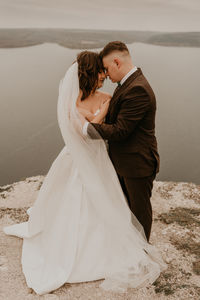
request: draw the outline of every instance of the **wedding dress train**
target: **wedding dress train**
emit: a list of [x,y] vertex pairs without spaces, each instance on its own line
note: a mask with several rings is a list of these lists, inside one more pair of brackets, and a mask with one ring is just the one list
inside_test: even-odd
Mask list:
[[105,279],[100,285],[104,290],[124,291],[129,287],[144,286],[155,281],[166,266],[157,250],[146,241],[145,235],[142,227],[130,210],[127,203],[113,166],[107,153],[105,142],[100,138],[93,140],[83,136],[78,112],[75,105],[79,90],[76,62],[69,69],[60,84],[58,104],[58,121],[66,145],[55,160],[46,176],[33,206],[28,211],[29,221],[4,227],[4,233],[23,238],[22,254],[21,259],[22,269],[28,286],[41,295],[56,289],[67,282],[72,283]]

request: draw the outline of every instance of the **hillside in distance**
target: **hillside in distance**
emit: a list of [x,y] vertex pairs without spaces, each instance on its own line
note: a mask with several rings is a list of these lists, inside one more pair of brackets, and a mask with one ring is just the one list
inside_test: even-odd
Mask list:
[[59,28],[0,28],[0,48],[10,48],[25,47],[47,43],[56,43],[64,47],[74,49],[89,49],[100,48],[110,41],[119,40],[125,42],[126,44],[130,44],[138,42],[155,45],[177,47],[200,47],[200,32],[176,32],[142,31],[126,31],[104,30],[69,29]]

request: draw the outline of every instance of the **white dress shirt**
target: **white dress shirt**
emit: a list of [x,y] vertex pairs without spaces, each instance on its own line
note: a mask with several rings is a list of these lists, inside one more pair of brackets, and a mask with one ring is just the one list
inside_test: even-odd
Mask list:
[[121,80],[120,83],[121,85],[125,82],[128,77],[130,77],[130,75],[132,75],[137,69],[137,67],[133,67]]
[[[133,67],[121,80],[120,83],[121,85],[125,82],[127,78],[131,76],[137,69],[137,67]],[[84,124],[82,131],[84,136],[87,136],[87,128],[89,123],[87,120]]]

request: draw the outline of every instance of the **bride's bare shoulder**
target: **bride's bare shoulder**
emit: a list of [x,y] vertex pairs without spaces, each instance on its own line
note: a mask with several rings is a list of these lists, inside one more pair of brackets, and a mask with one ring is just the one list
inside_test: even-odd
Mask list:
[[105,92],[98,91],[100,97],[102,101],[100,102],[104,102],[111,99],[112,97],[109,93],[105,93]]

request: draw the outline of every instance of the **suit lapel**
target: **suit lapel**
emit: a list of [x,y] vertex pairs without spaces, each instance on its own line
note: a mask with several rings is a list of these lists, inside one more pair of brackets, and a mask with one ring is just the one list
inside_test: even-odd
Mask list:
[[142,72],[140,68],[138,68],[134,73],[129,76],[121,86],[116,88],[114,92],[111,100],[110,103],[108,114],[111,115],[113,106],[116,104],[119,99],[121,94],[129,87],[130,83],[132,83],[138,76],[142,74]]

